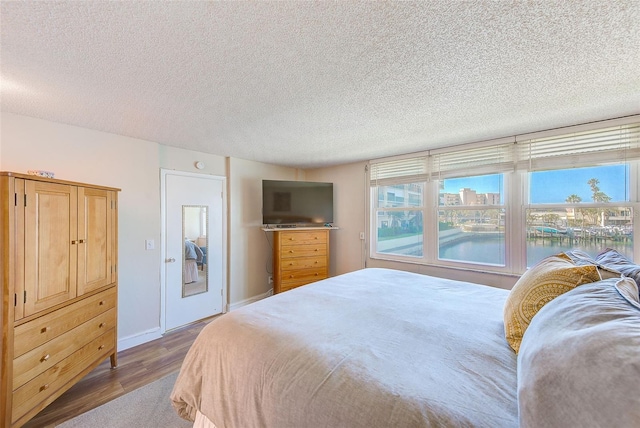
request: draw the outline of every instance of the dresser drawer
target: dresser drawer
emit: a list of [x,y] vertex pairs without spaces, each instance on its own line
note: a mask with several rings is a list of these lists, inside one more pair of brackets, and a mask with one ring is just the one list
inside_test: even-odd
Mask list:
[[327,252],[326,246],[302,245],[297,246],[283,246],[280,255],[281,259],[287,259],[301,257],[326,256]]
[[76,302],[66,307],[15,327],[14,334],[14,358],[19,356],[78,326],[104,312],[116,307],[117,299],[116,288],[114,287],[103,292]]
[[318,270],[327,267],[327,258],[325,254],[314,257],[306,257],[288,258],[282,261],[280,266],[284,277],[284,273],[293,270],[309,269],[313,269]]
[[325,275],[323,276],[319,275],[314,277],[298,279],[298,278],[283,280],[281,284],[279,292],[283,292],[318,281],[325,279],[329,276]]
[[281,280],[281,286],[284,287],[288,284],[295,283],[300,281],[305,282],[309,282],[327,278],[328,274],[326,266],[325,268],[311,269],[290,270],[285,273],[283,272]]
[[68,356],[91,341],[102,335],[107,331],[116,327],[116,309],[113,308],[109,310],[65,333],[38,347],[33,349],[14,359],[13,368],[13,389],[16,389],[46,370],[55,365]]
[[281,234],[280,238],[282,246],[289,245],[299,245],[316,244],[320,243],[324,245],[327,241],[327,231],[301,231],[299,232],[290,231],[286,232],[280,232]]
[[115,339],[115,329],[111,329],[101,336],[95,339],[77,351],[42,373],[13,392],[12,413],[12,422],[16,421],[49,397],[56,396],[56,392],[97,362],[101,361],[114,351]]

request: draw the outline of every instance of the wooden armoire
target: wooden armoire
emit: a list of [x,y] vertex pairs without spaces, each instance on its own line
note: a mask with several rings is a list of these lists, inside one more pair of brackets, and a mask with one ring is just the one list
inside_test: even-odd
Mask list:
[[117,365],[117,189],[9,172],[0,172],[0,251],[2,298],[0,309],[0,326],[2,331],[0,381],[0,427],[20,427],[109,356],[112,368]]

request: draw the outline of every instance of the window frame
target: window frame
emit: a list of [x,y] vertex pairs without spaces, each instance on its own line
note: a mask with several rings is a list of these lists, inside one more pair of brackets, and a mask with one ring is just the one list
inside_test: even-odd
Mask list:
[[[369,250],[367,254],[368,259],[405,263],[508,274],[522,274],[527,268],[526,227],[527,227],[526,214],[528,209],[567,208],[578,204],[580,208],[593,208],[630,207],[633,211],[633,253],[635,261],[640,259],[640,196],[639,181],[640,159],[636,149],[632,149],[633,156],[629,159],[624,158],[617,162],[606,158],[604,162],[595,162],[593,156],[586,157],[583,164],[577,155],[578,161],[572,167],[596,166],[625,163],[629,164],[629,201],[603,203],[583,202],[574,204],[564,203],[542,204],[531,204],[529,196],[529,171],[527,162],[514,156],[512,171],[505,171],[505,162],[501,163],[495,172],[485,165],[477,176],[503,173],[504,204],[500,205],[481,205],[482,209],[504,209],[505,213],[505,265],[501,266],[479,263],[439,259],[439,246],[438,239],[431,239],[438,236],[438,213],[443,206],[439,205],[440,178],[433,167],[429,162],[433,162],[431,152],[426,152],[387,159],[421,158],[433,169],[414,177],[423,180],[414,182],[423,185],[423,207],[405,206],[396,209],[402,211],[415,211],[422,210],[423,226],[423,249],[421,257],[384,253],[378,252],[377,226],[376,218],[378,210],[389,210],[375,207],[370,202],[376,200],[378,188],[370,179],[371,175],[367,174],[367,193],[369,232]],[[622,120],[605,121],[598,124],[601,128],[617,125],[621,122],[631,124],[640,124],[640,115]],[[540,168],[544,163],[537,162],[537,170],[550,170],[567,169],[566,162],[560,164],[554,159],[549,168]],[[560,135],[576,129],[570,128],[541,133],[545,135]],[[491,142],[470,144],[471,148],[491,146]],[[393,185],[393,178],[386,177],[383,186]],[[412,182],[405,177],[400,177],[398,184]],[[504,145],[505,139],[495,140],[497,145]],[[586,129],[598,129],[594,124],[588,124]],[[449,150],[464,150],[465,146],[458,146]],[[370,162],[368,168],[377,162],[385,162],[385,159]],[[539,134],[528,134],[526,138],[537,137]],[[514,147],[514,151],[522,151],[522,147]],[[514,137],[515,145],[518,145],[518,137]],[[436,153],[442,153],[446,149],[441,149]],[[471,206],[460,206],[461,210]],[[450,173],[446,178],[455,177]]]

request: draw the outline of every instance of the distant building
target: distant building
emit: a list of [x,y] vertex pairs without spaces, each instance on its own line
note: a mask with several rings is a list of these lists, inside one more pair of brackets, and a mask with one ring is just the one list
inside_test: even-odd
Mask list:
[[464,189],[460,189],[459,194],[462,205],[477,205],[478,203],[477,193],[475,190],[468,188],[462,188]]

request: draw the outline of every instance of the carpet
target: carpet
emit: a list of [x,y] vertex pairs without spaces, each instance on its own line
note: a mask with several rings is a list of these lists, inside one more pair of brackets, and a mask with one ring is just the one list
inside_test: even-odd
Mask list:
[[78,416],[57,426],[61,428],[156,428],[160,427],[173,428],[192,427],[192,423],[180,418],[173,409],[169,397],[178,374],[177,372],[135,390],[92,410]]

